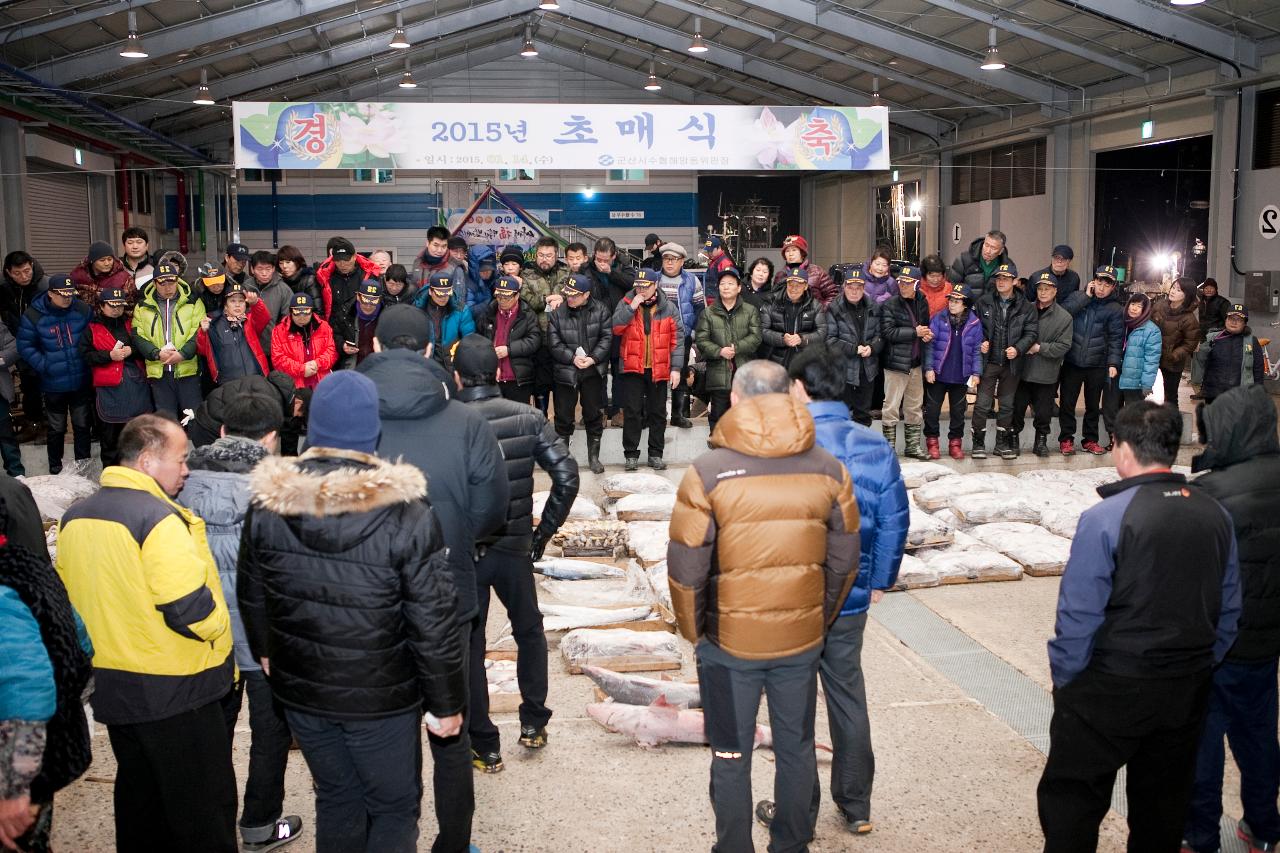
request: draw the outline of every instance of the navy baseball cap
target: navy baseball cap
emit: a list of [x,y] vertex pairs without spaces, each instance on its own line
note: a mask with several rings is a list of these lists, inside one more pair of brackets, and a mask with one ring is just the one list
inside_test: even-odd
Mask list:
[[312,298],[309,294],[300,292],[301,293],[295,293],[290,302],[290,311],[310,311],[314,309],[314,302]]
[[922,277],[921,271],[918,267],[910,265],[904,265],[899,270],[896,277],[899,282],[908,282],[912,284],[918,284]]
[[76,289],[71,279],[68,275],[53,275],[49,277],[49,290],[61,293],[75,293]]
[[1007,276],[1015,279],[1018,278],[1018,271],[1016,265],[1012,262],[999,265],[993,273],[993,277]]
[[429,282],[429,290],[439,293],[452,293],[453,287],[450,273],[439,273],[431,276]]
[[226,248],[225,255],[233,258],[239,261],[244,261],[248,259],[250,255],[249,249],[243,244],[238,242],[229,244]]
[[656,271],[649,268],[641,268],[636,273],[634,282],[638,285],[648,286],[660,282],[660,274]]
[[569,295],[577,295],[585,293],[590,293],[592,286],[591,280],[587,276],[580,274],[572,274],[567,277],[562,289],[564,294]]
[[496,280],[493,289],[494,295],[507,297],[517,295],[520,291],[520,284],[514,276],[506,275],[501,275]]
[[1116,268],[1111,265],[1102,265],[1096,268],[1094,275],[1095,279],[1106,279],[1114,283],[1118,280]]
[[127,297],[123,290],[119,288],[104,288],[99,294],[99,302],[106,304],[127,304]]
[[1070,246],[1065,244],[1059,244],[1053,248],[1051,255],[1053,257],[1061,257],[1066,260],[1073,260],[1074,256],[1074,252]]
[[723,248],[723,242],[721,238],[713,235],[707,238],[703,245],[704,249],[709,252],[719,248]]

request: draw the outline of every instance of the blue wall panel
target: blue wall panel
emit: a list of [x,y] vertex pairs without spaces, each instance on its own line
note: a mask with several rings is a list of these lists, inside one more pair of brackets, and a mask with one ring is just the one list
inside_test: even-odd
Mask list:
[[[436,223],[438,199],[435,193],[355,193],[304,195],[281,192],[278,196],[278,227],[282,230],[354,231],[361,229],[426,229]],[[665,228],[697,227],[697,193],[598,192],[589,200],[580,193],[509,193],[519,204],[534,210],[552,210],[549,224],[570,224],[593,230],[623,227]],[[241,231],[270,231],[273,224],[270,194],[240,194],[238,198]],[[166,218],[170,228],[176,227],[176,195],[166,197]],[[642,211],[644,219],[610,220],[609,211]]]

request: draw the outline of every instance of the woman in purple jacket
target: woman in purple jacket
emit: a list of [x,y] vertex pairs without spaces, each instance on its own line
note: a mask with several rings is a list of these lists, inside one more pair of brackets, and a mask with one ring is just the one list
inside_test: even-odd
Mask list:
[[954,284],[947,298],[948,310],[936,313],[929,324],[934,336],[931,363],[926,371],[926,397],[923,415],[927,452],[930,459],[940,459],[940,415],[943,398],[949,398],[949,456],[958,460],[965,458],[962,448],[968,389],[975,388],[982,371],[981,346],[984,338],[980,318],[971,310],[972,300],[969,289],[964,284]]

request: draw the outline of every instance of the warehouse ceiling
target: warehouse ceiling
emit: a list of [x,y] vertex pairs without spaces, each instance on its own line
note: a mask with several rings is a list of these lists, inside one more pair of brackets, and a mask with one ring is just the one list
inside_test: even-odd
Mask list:
[[[710,103],[866,105],[878,93],[900,135],[940,139],[962,124],[1033,111],[1064,115],[1094,92],[1145,85],[1158,97],[1177,73],[1224,64],[1246,75],[1280,45],[1280,4],[1272,0],[1220,0],[1181,9],[1151,0],[871,0],[560,0],[556,11],[538,10],[536,0],[364,0],[0,0],[0,105],[63,123],[177,165],[193,165],[203,150],[225,158],[231,135],[231,100],[370,100],[403,97],[397,86],[407,58],[420,83],[517,54],[529,26],[542,60],[637,88],[637,101],[654,97],[640,90],[652,61],[664,85],[663,100]],[[131,10],[148,57],[121,58]],[[1004,70],[980,71],[993,25]],[[411,46],[407,51],[388,48],[399,13]],[[709,50],[697,55],[686,51],[698,20]],[[191,104],[203,71],[215,105]]]

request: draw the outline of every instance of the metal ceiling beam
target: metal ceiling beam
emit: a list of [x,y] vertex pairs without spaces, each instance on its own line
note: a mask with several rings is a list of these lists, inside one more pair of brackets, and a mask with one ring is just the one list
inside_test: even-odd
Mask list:
[[[244,72],[208,82],[214,100],[234,98],[245,92],[262,89],[302,75],[316,73],[368,58],[388,56],[403,60],[402,51],[389,51],[386,46],[389,36],[385,31],[333,46],[329,49],[304,53]],[[453,34],[491,23],[515,25],[509,16],[528,9],[527,4],[514,0],[495,0],[425,20],[405,29],[411,43]],[[161,102],[144,102],[122,109],[121,113],[140,121],[159,120],[186,110],[186,106],[169,103],[193,91],[193,87],[187,86],[157,95]]]
[[[644,103],[655,97],[651,93],[643,92],[643,85],[647,79],[647,70],[638,70],[617,65],[586,54],[575,52],[554,44],[538,43],[539,57],[568,70],[579,71],[637,89],[637,102]],[[657,99],[689,104],[698,103],[733,104],[739,102],[694,90],[673,81],[662,79],[662,91],[657,94]]]
[[[422,89],[433,78],[441,77],[514,55],[518,52],[523,40],[522,35],[473,50],[468,50],[418,66],[414,71]],[[306,100],[322,101],[340,95],[345,100],[366,100],[376,96],[399,81],[399,73],[393,80],[390,76],[363,82],[346,89],[334,87],[317,91],[307,96]],[[178,135],[180,139],[195,147],[204,146],[229,139],[233,131],[229,114],[224,119],[198,128],[188,133]],[[427,48],[405,50],[411,57],[428,52]]]
[[[1075,55],[1094,63],[1146,81],[1147,69],[1104,52],[1074,43],[1050,33],[1004,19],[994,21],[999,30],[1051,47],[1055,50]],[[974,8],[956,0],[928,0],[932,5],[970,18],[986,25],[993,24],[992,11]]]
[[21,22],[0,27],[0,31],[5,33],[2,43],[6,45],[20,40],[37,36],[89,21],[98,21],[107,16],[132,9],[136,10],[160,0],[117,0],[117,2],[68,15],[63,15],[53,12]]
[[978,72],[976,57],[944,48],[937,42],[878,23],[825,4],[821,5],[805,0],[737,0],[744,4],[849,38],[893,53],[897,53],[964,78],[978,80],[995,88],[1036,103],[1047,104],[1062,101],[1065,105],[1067,93],[1046,82],[1007,70],[996,72]]
[[724,14],[709,7],[685,0],[656,0],[659,4],[680,10],[703,19],[720,23],[721,25],[748,32],[773,42],[778,41],[778,32],[765,26],[753,23],[742,18]]
[[[145,46],[153,59],[188,50],[194,45],[242,37],[247,33],[317,14],[350,4],[351,0],[260,0],[254,3],[166,28],[141,33]],[[104,75],[128,62],[119,57],[120,40],[103,46],[24,69],[60,86]],[[370,13],[383,15],[389,8]]]
[[[713,63],[768,83],[772,82],[802,93],[806,92],[835,104],[850,105],[866,104],[869,100],[868,95],[813,75],[708,42],[709,50],[700,57]],[[689,40],[688,34],[658,26],[643,19],[621,13],[613,9],[578,0],[561,0],[558,14],[676,51],[684,52]],[[891,113],[891,120],[906,128],[937,138],[947,126],[932,116],[910,112]]]
[[1258,52],[1256,42],[1202,21],[1185,12],[1176,12],[1165,6],[1160,6],[1140,0],[1057,0],[1064,5],[1099,16],[1122,26],[1126,25],[1186,47],[1237,63],[1250,69],[1258,67]]

